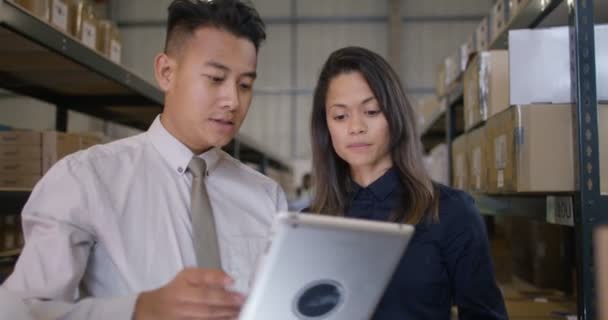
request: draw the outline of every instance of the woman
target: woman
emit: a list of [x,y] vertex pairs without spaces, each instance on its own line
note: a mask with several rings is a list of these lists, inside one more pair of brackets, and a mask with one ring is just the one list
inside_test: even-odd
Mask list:
[[397,319],[449,319],[452,304],[458,307],[460,319],[507,319],[502,295],[496,285],[485,227],[471,197],[465,193],[432,182],[423,166],[420,142],[417,135],[412,107],[407,100],[397,75],[382,57],[364,48],[348,47],[339,50],[330,55],[321,72],[314,95],[311,123],[315,195],[310,211],[323,214],[415,224],[416,233],[400,262],[372,319],[386,320]]

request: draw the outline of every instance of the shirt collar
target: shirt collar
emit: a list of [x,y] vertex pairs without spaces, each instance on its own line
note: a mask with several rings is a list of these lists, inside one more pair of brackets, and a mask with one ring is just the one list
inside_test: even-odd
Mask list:
[[400,182],[399,171],[393,167],[388,170],[379,178],[368,186],[366,187],[362,187],[352,180],[353,199],[357,199],[357,198],[361,190],[370,190],[374,197],[381,201],[384,200],[399,186]]
[[[185,145],[168,132],[162,124],[160,120],[161,115],[158,115],[149,128],[147,133],[153,145],[174,171],[181,175],[187,171],[188,164],[194,155],[192,151]],[[207,174],[211,174],[217,166],[222,157],[222,153],[219,149],[215,147],[201,154],[197,155],[205,160],[207,167]]]

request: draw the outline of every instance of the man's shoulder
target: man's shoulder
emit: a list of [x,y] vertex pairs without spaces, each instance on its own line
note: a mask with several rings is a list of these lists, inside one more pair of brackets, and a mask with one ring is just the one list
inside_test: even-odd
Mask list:
[[225,172],[229,172],[231,176],[239,180],[240,183],[252,184],[254,186],[258,187],[261,185],[265,185],[269,187],[275,187],[279,184],[267,176],[261,173],[248,165],[233,157],[224,151],[222,150],[218,150],[221,154],[221,160],[220,165]]
[[70,166],[76,167],[91,166],[95,167],[102,166],[109,166],[115,162],[119,161],[123,163],[125,158],[133,157],[145,147],[145,133],[140,134],[117,140],[108,143],[95,145],[87,149],[76,152],[67,156],[63,159]]

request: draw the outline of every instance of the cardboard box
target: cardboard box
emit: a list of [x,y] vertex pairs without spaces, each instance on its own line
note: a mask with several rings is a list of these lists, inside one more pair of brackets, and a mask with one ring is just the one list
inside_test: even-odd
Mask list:
[[39,18],[45,21],[48,21],[50,12],[48,4],[48,0],[16,0],[15,2],[28,11]]
[[505,50],[481,51],[471,63],[465,73],[464,80],[464,98],[465,130],[469,130],[480,123],[501,112],[509,107],[509,81],[508,52]]
[[112,22],[108,20],[99,20],[98,25],[97,50],[116,63],[120,65],[122,53],[122,42],[121,38],[120,33],[117,26]]
[[464,134],[452,141],[452,186],[458,189],[464,190],[468,190],[468,169],[467,146],[467,136],[468,135]]
[[21,226],[20,219],[19,215],[15,214],[11,214],[9,215],[0,215],[0,252],[4,252],[11,251],[21,248],[23,245]]
[[438,97],[442,97],[446,95],[447,91],[447,88],[445,80],[446,78],[446,68],[445,61],[443,62],[437,66],[436,83],[436,93]]
[[525,300],[506,300],[505,303],[509,317],[509,319],[515,320],[522,319],[528,320],[555,319],[569,319],[558,315],[562,314],[576,314],[576,302],[559,301],[561,302],[548,301],[544,299],[527,299]]
[[91,147],[95,145],[103,143],[103,139],[99,137],[94,135],[83,133],[79,134],[78,135],[78,136],[80,144],[79,149],[83,150]]
[[0,144],[0,159],[8,159],[15,160],[13,159],[22,160],[42,160],[42,154],[41,145],[4,145]]
[[[597,293],[597,301],[608,301],[608,272],[604,272],[608,269],[608,226],[602,226],[597,228],[596,228],[594,236],[596,266],[594,270],[603,270],[600,272],[596,273],[597,285],[596,283]],[[608,303],[598,303],[598,319],[603,320],[608,320]]]
[[533,273],[533,284],[537,287],[543,289],[547,289],[566,290],[570,281],[569,268],[569,262],[564,255],[566,250],[565,246],[566,236],[566,227],[542,222],[531,221],[531,238],[533,249],[533,259],[532,263]]
[[23,131],[15,130],[13,131],[4,131],[0,132],[0,145],[36,145],[41,146],[41,133],[32,131]]
[[460,69],[460,53],[458,49],[456,52],[449,56],[445,58],[445,62],[446,74],[445,82],[446,90],[449,91],[453,83],[455,83],[460,77],[462,73]]
[[421,133],[433,122],[434,122],[441,113],[446,111],[446,103],[444,99],[440,100],[435,96],[429,96],[420,100],[416,107],[417,115],[417,120],[418,128]]
[[489,28],[490,30],[489,24],[489,20],[488,18],[484,18],[478,26],[475,32],[476,51],[481,52],[479,51],[484,51],[488,49],[490,37]]
[[[489,147],[489,158],[488,191],[493,193],[530,192],[569,192],[575,190],[574,171],[574,145],[572,135],[572,118],[571,105],[526,105],[522,106],[514,106],[492,118],[486,124]],[[603,166],[608,163],[608,127],[602,124],[599,128],[600,155],[600,187],[603,192],[608,191],[608,173]],[[599,105],[598,120],[600,124],[608,123],[608,105]]]
[[516,17],[517,17],[521,10],[525,8],[529,4],[530,0],[510,0],[509,3],[509,20],[511,21]]
[[[568,27],[558,27],[556,28],[511,30],[509,34],[510,104],[514,105],[518,104],[567,103],[572,103],[571,90],[569,32]],[[608,25],[595,25],[595,44],[597,95],[598,101],[608,101]]]
[[45,174],[54,164],[65,156],[80,150],[81,143],[80,136],[73,134],[52,131],[43,132],[42,149],[42,170]]
[[497,0],[492,8],[490,16],[491,25],[490,30],[490,38],[492,43],[507,27],[508,18],[509,0]]
[[460,73],[464,73],[466,71],[469,61],[473,55],[476,51],[476,49],[474,39],[474,35],[471,35],[464,44],[461,45],[459,54],[460,60]]
[[468,179],[469,191],[478,192],[485,192],[487,187],[487,147],[486,128],[483,126],[468,133],[467,138],[467,157],[469,166],[468,169]]
[[531,222],[528,218],[514,216],[510,218],[509,228],[508,233],[512,249],[512,267],[514,276],[527,282],[532,283],[534,279],[533,260],[533,248],[531,228]]
[[432,149],[429,154],[425,158],[425,162],[426,168],[432,180],[445,185],[449,185],[447,169],[448,167],[447,151],[447,147],[445,143],[441,143]]
[[0,175],[9,174],[37,175],[42,175],[41,159],[33,160],[21,160],[13,158],[14,159],[0,159]]
[[67,0],[69,9],[72,12],[69,14],[70,20],[68,22],[70,33],[88,47],[95,50],[97,45],[97,20],[94,14],[94,9],[92,3],[87,0]]
[[0,177],[0,188],[5,188],[10,189],[14,188],[19,189],[30,189],[34,187],[36,183],[40,180],[41,176],[39,175],[33,175],[11,174],[2,174]]
[[491,251],[493,262],[496,280],[500,283],[511,283],[513,275],[512,266],[512,256],[511,243],[504,237],[494,237],[491,241]]
[[69,22],[73,17],[74,12],[70,10],[66,1],[64,0],[48,0],[50,9],[50,21],[51,25],[55,26],[60,30],[65,33],[69,33]]

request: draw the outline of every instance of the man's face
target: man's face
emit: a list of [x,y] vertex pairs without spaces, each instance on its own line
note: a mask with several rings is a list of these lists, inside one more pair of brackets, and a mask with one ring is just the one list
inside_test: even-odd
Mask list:
[[200,153],[212,147],[227,145],[238,131],[246,115],[252,99],[252,87],[256,76],[257,54],[254,44],[245,38],[238,37],[227,31],[213,27],[201,27],[194,34],[186,38],[178,48],[168,55],[160,54],[156,62],[156,75],[160,86],[165,93],[165,108],[161,118],[163,125],[179,140],[196,153]]

